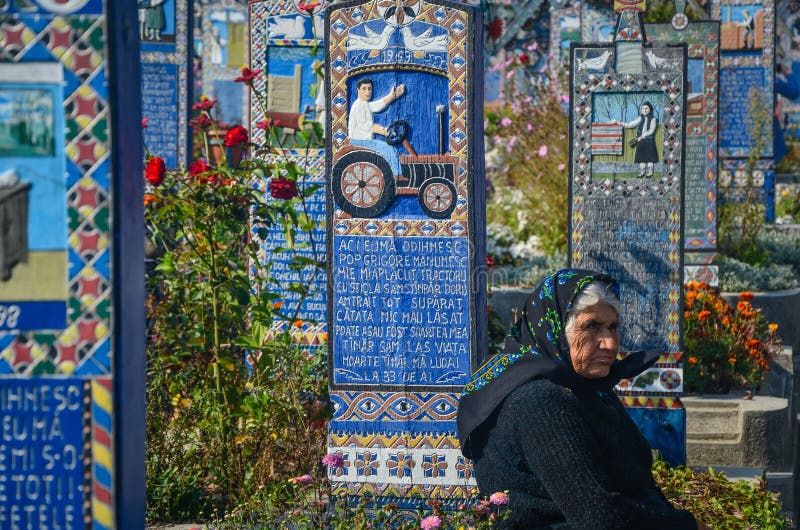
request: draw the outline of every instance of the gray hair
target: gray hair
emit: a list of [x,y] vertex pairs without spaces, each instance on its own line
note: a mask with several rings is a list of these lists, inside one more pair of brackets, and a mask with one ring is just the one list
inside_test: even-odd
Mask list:
[[605,303],[613,309],[619,315],[621,311],[621,304],[617,295],[613,292],[608,284],[598,281],[592,281],[575,297],[569,310],[565,326],[565,334],[571,334],[576,322],[577,316],[584,312],[590,307],[600,303]]

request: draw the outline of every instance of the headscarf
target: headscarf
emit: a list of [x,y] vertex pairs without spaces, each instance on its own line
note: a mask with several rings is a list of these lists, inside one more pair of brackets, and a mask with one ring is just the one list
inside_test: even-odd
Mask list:
[[574,371],[565,332],[568,313],[577,295],[592,281],[605,283],[618,296],[618,283],[606,274],[580,269],[563,269],[545,277],[534,290],[525,303],[521,316],[510,329],[502,352],[491,358],[478,369],[465,387],[459,404],[457,420],[461,449],[464,456],[471,458],[470,435],[487,420],[513,390],[525,383],[538,379],[546,379],[572,390],[593,390],[607,393],[622,379],[630,378],[642,372],[657,359],[661,352],[655,350],[633,353],[613,363],[607,377],[591,379],[581,376]]

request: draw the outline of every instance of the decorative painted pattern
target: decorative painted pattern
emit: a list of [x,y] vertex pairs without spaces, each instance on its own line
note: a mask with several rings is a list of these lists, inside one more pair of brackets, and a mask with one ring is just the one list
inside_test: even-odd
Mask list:
[[114,506],[113,463],[114,457],[112,442],[113,403],[113,393],[112,380],[108,378],[98,378],[91,381],[92,422],[91,431],[91,453],[93,457],[92,482],[92,513],[94,514],[96,527],[110,529],[114,528]]
[[451,495],[472,496],[477,493],[471,463],[461,455],[456,436],[399,435],[391,436],[379,434],[371,435],[333,434],[329,436],[329,454],[338,454],[344,459],[344,467],[328,469],[329,479],[347,489],[361,493],[368,492],[383,496],[394,495],[408,497],[419,495],[426,497]]
[[704,282],[715,288],[719,287],[719,267],[712,265],[686,265],[684,268],[684,285],[690,281]]
[[329,423],[330,432],[358,432],[362,434],[401,434],[409,431],[453,435],[456,431],[456,417],[458,400],[455,395],[447,393],[410,392],[406,393],[371,391],[358,391],[354,392],[332,391],[330,395],[334,410],[333,416]]

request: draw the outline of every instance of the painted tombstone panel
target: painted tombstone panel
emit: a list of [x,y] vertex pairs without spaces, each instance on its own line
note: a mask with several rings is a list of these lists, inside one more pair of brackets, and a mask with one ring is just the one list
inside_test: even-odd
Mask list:
[[311,11],[299,9],[299,0],[278,1],[254,1],[249,4],[251,68],[262,70],[267,74],[256,79],[256,89],[266,96],[266,101],[261,103],[252,100],[250,119],[252,125],[271,119],[281,125],[285,122],[278,139],[267,138],[264,130],[253,127],[252,135],[256,143],[263,144],[269,142],[275,147],[290,149],[295,147],[295,132],[300,116],[323,124],[325,111],[324,92],[316,88],[322,86],[321,77],[324,54],[320,44],[322,36],[323,12],[326,2],[322,2]]
[[715,21],[688,23],[681,29],[677,29],[671,24],[646,24],[647,38],[655,42],[684,42],[688,45],[686,119],[686,149],[684,163],[684,237],[685,282],[692,280],[708,282],[712,286],[718,285],[717,267],[710,264],[716,253],[717,235],[718,119],[719,23]]
[[615,16],[611,6],[594,4],[587,1],[581,4],[580,23],[580,42],[589,43],[609,43],[613,41],[614,31]]
[[149,150],[165,159],[167,167],[173,168],[188,164],[191,139],[188,134],[189,104],[191,76],[191,56],[189,42],[191,31],[191,18],[190,0],[141,0],[138,4],[138,14],[142,71],[142,101],[143,117],[148,120],[148,127],[144,130],[145,142]]
[[245,85],[233,82],[241,73],[241,67],[248,65],[247,28],[247,9],[246,2],[241,0],[217,0],[202,2],[201,55],[203,96],[219,101],[215,107],[216,117],[224,127],[246,124],[249,113],[249,94]]
[[[118,177],[124,172],[138,174],[141,167],[141,139],[137,109],[123,116],[111,106],[119,101],[119,88],[140,82],[115,60],[136,64],[137,52],[120,44],[136,38],[135,27],[125,30],[117,22],[137,17],[135,4],[108,9],[102,0],[1,1],[0,6],[0,422],[4,427],[0,455],[0,527],[48,529],[113,528],[125,511],[122,500],[135,492],[115,490],[128,467],[116,464],[115,453],[130,442],[120,438],[114,419],[127,407],[116,400],[114,388],[126,388],[127,376],[118,380],[116,356],[122,352],[143,358],[143,322],[129,321],[123,305],[112,307],[116,300],[143,307],[143,254],[113,242],[132,235],[142,242],[141,185],[138,197],[130,197],[135,185],[123,191]],[[128,349],[132,343],[111,333],[114,325],[125,325],[139,349]],[[138,270],[137,284],[126,291],[120,287],[122,277]],[[130,524],[144,524],[143,505],[141,515],[131,514]],[[139,453],[131,451],[132,459],[144,458],[143,434]],[[120,148],[123,136],[134,143],[127,151]],[[132,167],[121,160],[123,151],[135,161]],[[137,263],[131,265],[121,262],[123,256]],[[129,232],[131,219],[139,231]],[[139,293],[133,301],[125,293]],[[129,93],[138,99],[138,87]],[[112,215],[127,208],[127,215]]]
[[[326,236],[325,160],[320,138],[313,138],[313,147],[293,146],[296,127],[307,119],[324,120],[324,90],[322,84],[322,14],[327,3],[323,2],[311,11],[299,10],[297,2],[254,1],[249,6],[251,69],[264,72],[254,80],[254,89],[266,95],[267,106],[255,98],[250,99],[250,123],[254,124],[271,119],[291,121],[291,126],[279,128],[279,139],[271,138],[272,148],[265,156],[268,161],[295,163],[305,177],[300,180],[300,191],[313,185],[317,190],[306,199],[305,208],[298,206],[298,214],[307,215],[316,225],[310,236],[304,235],[294,243],[305,246],[302,251],[298,245],[293,254],[325,262]],[[299,319],[303,325],[294,327],[296,340],[311,348],[324,345],[327,339],[327,313],[326,309],[327,279],[324,271],[307,267],[301,271],[292,270],[289,253],[281,253],[279,249],[288,247],[285,235],[278,227],[272,227],[259,252],[260,264],[270,263],[272,276],[285,287],[297,282],[311,287],[311,293],[301,299],[299,292],[286,289],[279,301],[285,314],[294,318],[276,321],[271,332],[276,333],[289,328]],[[276,175],[272,175],[258,183],[259,188],[269,199]],[[251,127],[255,140],[261,144],[268,141],[262,129]]]
[[664,352],[656,366],[631,381],[622,381],[618,388],[624,404],[654,448],[660,449],[671,463],[684,461],[685,416],[678,396],[681,390],[680,348],[682,304],[682,181],[684,142],[684,94],[686,50],[685,45],[642,44],[645,35],[637,9],[620,12],[613,45],[571,45],[571,165],[570,258],[572,266],[605,271],[620,280],[623,307],[621,340],[623,351],[657,348]]
[[472,272],[484,260],[484,213],[481,123],[481,48],[479,12],[466,5],[441,0],[410,3],[400,11],[375,1],[333,4],[326,19],[327,87],[329,104],[327,164],[330,187],[328,197],[329,367],[334,416],[329,426],[329,451],[344,455],[346,466],[330,476],[342,493],[372,493],[385,498],[396,497],[404,507],[418,506],[425,497],[440,496],[453,503],[475,492],[471,469],[459,452],[455,422],[458,396],[480,356],[478,348],[486,336],[484,279]]
[[[760,166],[770,166],[767,171],[774,170],[772,116],[774,106],[774,73],[775,3],[771,0],[713,0],[711,4],[712,18],[721,22],[721,51],[719,80],[720,102],[720,160],[724,165],[728,159],[744,160],[755,157],[761,159]],[[767,207],[766,220],[774,220],[774,181],[765,178],[763,192]],[[753,127],[759,123],[757,115],[750,111],[755,100],[763,104],[763,132],[759,134],[760,142],[752,135]],[[734,189],[728,192],[723,185],[720,189],[721,199],[734,198],[739,192]]]

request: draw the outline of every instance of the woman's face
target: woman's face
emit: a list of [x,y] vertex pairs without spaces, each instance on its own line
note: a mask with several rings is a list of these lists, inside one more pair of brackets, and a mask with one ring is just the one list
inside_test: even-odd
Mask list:
[[618,332],[619,320],[616,311],[609,305],[602,302],[589,307],[576,317],[575,324],[567,336],[571,359],[574,370],[577,374],[590,379],[606,377],[619,351],[619,336]]
[[645,104],[646,105],[642,105],[641,109],[641,113],[646,116],[650,114],[651,111],[650,106]]

